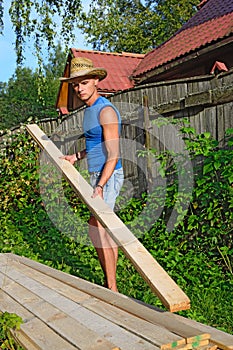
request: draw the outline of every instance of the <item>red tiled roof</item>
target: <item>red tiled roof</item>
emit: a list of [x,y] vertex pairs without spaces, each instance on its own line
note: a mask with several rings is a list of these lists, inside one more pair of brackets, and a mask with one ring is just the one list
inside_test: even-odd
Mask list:
[[201,48],[211,43],[228,36],[233,33],[233,0],[210,0],[208,1],[202,1],[203,5],[197,13],[173,36],[167,41],[152,51],[146,54],[144,58],[135,69],[132,75],[135,78],[151,70],[163,65],[189,53]]
[[74,57],[85,57],[91,59],[95,67],[102,67],[106,69],[108,73],[107,77],[103,81],[99,82],[98,87],[101,91],[111,92],[115,92],[134,87],[133,81],[129,79],[133,71],[145,55],[144,54],[122,53],[113,53],[96,51],[76,49],[72,48],[71,51]]

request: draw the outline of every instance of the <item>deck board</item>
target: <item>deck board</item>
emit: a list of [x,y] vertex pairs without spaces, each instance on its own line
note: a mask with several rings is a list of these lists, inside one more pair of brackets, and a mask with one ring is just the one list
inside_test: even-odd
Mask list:
[[[58,334],[69,343],[72,344],[72,348],[79,348],[88,350],[91,349],[102,349],[106,350],[114,348],[114,344],[101,337],[99,334],[91,330],[83,325],[75,319],[48,302],[47,302],[42,298],[29,291],[28,289],[23,287],[16,282],[14,282],[5,278],[4,280],[5,286],[3,287],[5,292],[11,299],[15,301],[19,304],[32,315],[29,320],[30,322],[26,321],[27,327],[34,328],[31,325],[31,320],[38,319],[40,328],[42,327],[42,323],[50,329],[44,331],[44,334],[53,332],[54,334]],[[21,315],[20,309],[16,307],[16,311]],[[44,348],[46,350],[47,343]],[[23,331],[26,329],[23,326]],[[64,340],[62,342],[64,347]],[[0,280],[1,282],[1,275]]]
[[[72,300],[99,315],[109,320],[113,323],[117,324],[135,334],[139,334],[143,338],[147,339],[156,345],[164,349],[175,344],[180,345],[185,344],[185,339],[170,332],[165,328],[157,325],[153,325],[149,322],[136,317],[123,310],[121,310],[114,306],[98,299],[90,296],[70,286],[69,288],[59,281],[43,274],[38,271],[36,275],[34,269],[24,265],[24,273],[31,278],[55,291],[64,296]],[[12,262],[11,264],[16,270],[20,268],[16,262]]]
[[[58,334],[52,331],[51,328],[42,321],[40,319],[36,318],[34,314],[30,312],[13,298],[1,289],[0,292],[0,309],[2,312],[7,311],[21,316],[24,322],[21,326],[20,332],[14,330],[13,334],[19,341],[23,346],[26,346],[28,350],[32,350],[37,349],[46,350],[50,349],[63,350],[65,349],[69,350],[73,350],[78,349],[69,343],[68,343]],[[11,284],[12,288],[15,284]]]
[[211,341],[213,344],[218,346],[218,348],[225,350],[233,350],[233,335],[227,333],[210,326],[206,325],[203,324],[193,320],[180,316],[174,314],[174,318],[178,320],[184,324],[185,326],[187,325],[191,325],[195,327],[204,333],[209,333],[211,336]]
[[233,336],[212,328],[184,318],[170,312],[165,312],[118,293],[113,292],[109,290],[26,258],[7,253],[8,254],[0,254],[0,311],[14,312],[23,318],[23,323],[20,331],[14,332],[15,336],[26,349],[31,350],[65,349],[96,350],[184,350],[201,349],[211,350],[210,346],[218,344],[220,350],[233,350]]
[[[55,332],[66,338],[70,343],[79,348],[84,349],[90,349],[89,340],[97,347],[93,347],[98,349],[97,345],[101,342],[101,349],[110,349],[119,344],[122,349],[129,349],[132,345],[135,350],[147,350],[157,349],[153,345],[119,327],[105,319],[81,306],[69,299],[60,295],[54,291],[50,291],[47,287],[41,285],[29,279],[24,275],[18,271],[8,269],[8,274],[12,279],[4,276],[5,284],[3,288],[6,293],[19,302],[39,319],[45,323]],[[106,342],[110,343],[112,341],[116,343],[104,346]],[[17,278],[17,283],[12,280]],[[82,339],[85,344],[80,344]]]

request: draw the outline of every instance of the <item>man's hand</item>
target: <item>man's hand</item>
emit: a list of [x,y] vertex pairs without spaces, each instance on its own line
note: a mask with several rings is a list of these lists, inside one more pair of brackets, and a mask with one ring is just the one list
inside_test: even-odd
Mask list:
[[97,186],[96,186],[93,191],[92,198],[94,198],[98,196],[99,195],[103,200],[103,189],[101,187]]
[[77,160],[76,154],[71,154],[73,155],[66,155],[61,157],[61,158],[66,160],[69,161],[73,166],[74,164]]

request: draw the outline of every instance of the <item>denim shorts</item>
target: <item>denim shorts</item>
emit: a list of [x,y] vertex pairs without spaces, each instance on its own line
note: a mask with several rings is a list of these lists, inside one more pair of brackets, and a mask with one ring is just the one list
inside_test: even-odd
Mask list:
[[[113,210],[114,208],[116,199],[119,194],[124,181],[123,167],[120,168],[115,170],[114,171],[112,175],[104,186],[103,193],[103,197],[106,204]],[[94,188],[98,183],[99,181],[101,176],[101,172],[94,172],[90,174],[90,183]]]

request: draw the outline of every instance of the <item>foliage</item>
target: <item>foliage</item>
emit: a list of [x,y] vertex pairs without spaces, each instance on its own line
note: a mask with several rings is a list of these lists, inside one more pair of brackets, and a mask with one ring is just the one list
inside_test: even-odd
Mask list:
[[138,0],[131,1],[125,0],[119,0],[115,1],[109,0],[95,0],[92,3],[88,12],[82,16],[83,26],[82,31],[85,35],[87,42],[93,45],[94,49],[120,52],[124,51],[129,52],[142,53],[151,50],[162,43],[170,37],[196,12],[196,6],[200,1],[190,2],[186,0],[177,2],[176,0],[164,1],[147,1],[143,2]]
[[192,2],[184,0],[177,1],[175,0],[161,0],[155,1],[147,0],[146,2],[150,7],[151,11],[157,13],[158,19],[153,28],[153,36],[158,39],[157,44],[160,44],[170,38],[170,36],[177,32],[195,13],[197,10],[197,6],[201,1],[192,1]]
[[141,53],[153,48],[156,44],[156,38],[151,34],[153,33],[154,21],[158,14],[152,12],[138,0],[131,1],[123,0],[114,1],[110,0],[100,1],[101,0],[96,0],[91,3],[90,9],[86,14],[84,13],[82,18],[83,22],[83,28],[82,30],[85,35],[87,42],[93,45],[93,49],[120,52],[125,51],[130,52]]
[[1,349],[16,350],[23,350],[23,348],[19,345],[15,343],[14,339],[11,334],[10,330],[13,329],[19,330],[21,325],[23,321],[20,317],[13,313],[4,312],[4,313],[0,312],[0,347]]
[[27,68],[18,68],[15,73],[15,77],[11,78],[6,86],[5,90],[1,94],[1,104],[0,108],[1,122],[1,128],[9,128],[18,125],[22,122],[27,120],[30,117],[35,117],[36,114],[39,114],[40,107],[39,101],[37,101],[37,75],[33,73],[31,69]]
[[[83,245],[78,243],[75,237],[68,234],[68,230],[73,227],[68,216],[67,220],[61,212],[56,212],[60,217],[63,222],[63,230],[61,231],[54,226],[49,217],[42,201],[41,190],[39,182],[39,168],[38,159],[40,152],[22,126],[19,134],[13,134],[9,131],[8,140],[0,154],[0,167],[1,171],[0,184],[0,221],[1,225],[0,246],[0,251],[4,253],[10,252],[21,255],[43,262],[53,267],[79,276],[86,279],[100,283],[103,279],[101,273],[101,269],[96,258],[94,250],[92,246]],[[77,216],[84,216],[83,220],[87,221],[87,210],[83,204],[73,194],[74,210]],[[61,199],[56,197],[56,192],[53,186],[49,188],[50,181],[47,188],[47,195],[54,200],[53,209],[56,211]],[[64,183],[64,190],[68,195],[71,191],[67,183]]]
[[[26,42],[32,40],[35,46],[35,52],[40,62],[42,49],[46,49],[45,44],[47,44],[47,49],[55,48],[59,39],[64,43],[68,44],[69,40],[74,38],[74,30],[78,24],[81,7],[81,2],[78,0],[73,1],[67,0],[63,1],[59,0],[49,0],[45,1],[33,0],[26,0],[18,1],[12,0],[9,12],[11,17],[11,21],[16,35],[15,49],[17,56],[17,64],[21,64],[24,58],[23,53],[25,48]],[[3,13],[3,4],[0,9],[0,14]]]
[[[141,199],[134,198],[117,214],[132,230],[161,265],[190,297],[192,306],[190,310],[181,312],[182,315],[186,316],[229,332],[233,334],[231,292],[233,287],[232,260],[233,253],[232,242],[232,130],[228,131],[229,147],[225,149],[219,148],[217,142],[207,134],[197,135],[193,129],[186,125],[181,130],[194,165],[195,184],[190,205],[183,221],[178,221],[174,231],[168,231],[166,226],[177,195],[177,178],[172,175],[175,170],[170,164],[171,154],[163,153],[164,174],[169,180],[167,187],[165,204],[161,202],[160,188],[156,188],[152,194],[143,194]],[[1,151],[0,160],[1,175],[0,180],[0,221],[1,227],[0,252],[10,252],[23,255],[98,284],[103,284],[103,274],[93,246],[78,240],[76,235],[72,234],[73,222],[75,218],[87,221],[90,213],[66,183],[62,180],[62,188],[74,216],[64,215],[56,209],[61,205],[61,199],[55,187],[59,185],[48,180],[46,187],[47,196],[52,199],[48,204],[50,208],[61,221],[63,226],[60,230],[51,220],[43,200],[43,194],[39,185],[38,162],[39,150],[22,127],[20,135],[11,135],[6,149]],[[161,302],[151,291],[128,259],[120,251],[119,255],[117,275],[118,289],[124,294],[162,308]],[[156,212],[162,205],[163,209],[151,225],[150,219],[156,216]],[[182,210],[182,205],[177,205],[177,211]],[[44,182],[51,177],[45,177],[46,171],[45,167]],[[150,221],[150,229],[145,231]],[[81,230],[85,227],[82,223]]]
[[[231,316],[233,309],[231,300],[227,297],[233,287],[233,254],[232,241],[233,225],[232,198],[233,182],[232,173],[233,159],[232,140],[233,130],[228,130],[227,134],[228,140],[228,147],[220,148],[217,141],[211,138],[210,133],[197,134],[193,128],[186,125],[180,129],[193,163],[195,183],[189,208],[182,221],[179,220],[179,215],[183,210],[182,201],[175,205],[175,199],[180,198],[185,198],[186,194],[178,185],[178,178],[173,174],[177,172],[175,160],[171,166],[171,158],[181,157],[168,151],[158,154],[156,150],[152,152],[160,162],[162,168],[160,173],[166,176],[167,182],[166,197],[164,202],[160,187],[155,188],[152,194],[145,195],[140,199],[133,198],[128,205],[127,210],[122,210],[119,214],[122,219],[141,240],[143,244],[174,279],[186,292],[191,297],[192,309],[181,314],[209,324],[233,332],[233,327]],[[144,283],[137,277],[137,290],[131,291],[132,296],[160,306],[148,292],[146,297]],[[177,222],[172,233],[166,228],[171,214],[177,211]],[[151,217],[157,217],[157,212],[160,206],[164,207],[158,219],[151,225]],[[132,280],[130,276],[126,275],[125,283],[130,284]],[[220,299],[224,300],[224,305],[221,306]],[[147,226],[151,227],[146,233],[145,230]],[[219,304],[213,304],[214,298]],[[223,310],[227,311],[222,318]],[[143,207],[144,214],[140,215]],[[136,278],[134,272],[132,277]]]
[[13,77],[9,79],[8,83],[2,84],[0,91],[0,129],[8,129],[25,122],[29,119],[33,120],[37,120],[45,118],[57,118],[57,112],[55,108],[55,105],[60,82],[58,78],[62,75],[64,67],[65,54],[61,49],[61,45],[58,45],[55,50],[51,52],[48,64],[43,67],[43,71],[38,70],[34,72],[29,68],[17,68]]
[[[217,141],[213,139],[209,133],[197,134],[194,129],[184,123],[184,126],[180,128],[189,155],[192,161],[194,170],[194,186],[190,205],[183,221],[179,221],[179,215],[183,209],[183,204],[181,200],[175,208],[177,212],[177,222],[174,229],[176,239],[180,239],[178,242],[184,251],[191,249],[198,249],[204,254],[210,255],[225,270],[232,274],[232,269],[231,260],[233,253],[232,245],[233,233],[233,214],[232,210],[233,204],[232,198],[233,192],[233,178],[232,174],[233,160],[233,152],[232,148],[233,134],[232,128],[227,131],[226,140],[229,145],[225,148],[220,148]],[[153,155],[160,160],[161,168],[164,170],[159,172],[166,177],[168,182],[167,193],[164,208],[159,219],[152,228],[152,232],[156,232],[162,223],[162,230],[166,230],[165,226],[169,218],[169,214],[174,210],[174,202],[178,197],[184,199],[186,194],[179,185],[179,179],[173,174],[177,172],[176,164],[179,162],[175,160],[171,166],[171,158],[176,159],[177,156],[180,160],[181,155],[165,151],[159,154],[153,149]],[[161,204],[159,201],[161,197],[160,193],[161,189],[158,186],[153,193],[147,199],[143,198],[143,203],[146,203],[146,211],[148,218]]]
[[[83,9],[85,2],[80,0],[73,1],[49,0],[44,1],[36,0],[35,1],[27,0],[18,1],[12,0],[9,12],[13,28],[16,36],[15,49],[17,56],[17,64],[20,66],[23,62],[26,43],[34,43],[34,53],[37,57],[38,61],[38,66],[41,67],[42,59],[45,53],[55,48],[58,42],[62,42],[63,48],[73,47],[77,36],[76,30],[79,29],[84,33],[87,43],[91,44],[93,49],[122,52],[122,51],[140,53],[147,52],[162,43],[175,33],[196,11],[196,5],[200,2],[197,0],[190,2],[186,0],[179,1],[175,0],[164,1],[164,0],[155,1],[147,0],[143,1],[137,0],[119,0],[115,1],[111,0],[96,0],[92,2],[87,11]],[[3,2],[0,2],[0,35],[4,33],[4,24],[3,17],[4,11]]]

